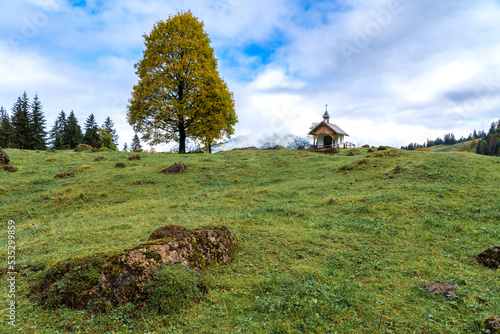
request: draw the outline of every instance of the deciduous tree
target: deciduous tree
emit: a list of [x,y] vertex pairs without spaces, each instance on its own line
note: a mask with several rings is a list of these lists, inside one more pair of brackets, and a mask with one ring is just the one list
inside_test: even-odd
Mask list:
[[234,108],[234,99],[225,82],[221,79],[217,70],[217,62],[208,36],[203,29],[203,24],[189,12],[183,12],[171,17],[167,20],[157,22],[150,34],[144,36],[146,46],[142,60],[135,65],[139,81],[134,87],[127,114],[129,123],[133,126],[134,130],[142,134],[142,138],[152,145],[172,141],[179,142],[179,153],[186,153],[186,138],[203,141],[206,145],[225,135],[230,136],[233,132],[233,126],[237,120]]

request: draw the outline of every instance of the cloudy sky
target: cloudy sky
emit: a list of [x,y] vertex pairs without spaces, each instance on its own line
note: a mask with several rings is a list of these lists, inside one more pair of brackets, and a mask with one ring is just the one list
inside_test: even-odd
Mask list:
[[469,134],[473,129],[487,130],[491,122],[500,118],[500,0],[317,0],[4,0],[0,4],[0,104],[9,109],[25,90],[31,99],[38,92],[50,128],[60,110],[74,110],[82,126],[89,114],[94,113],[100,125],[108,115],[115,123],[122,143],[131,141],[133,132],[126,120],[126,107],[133,86],[137,81],[133,65],[141,59],[143,48],[143,34],[149,34],[155,22],[181,11],[189,10],[204,23],[219,62],[220,73],[234,93],[239,122],[235,134],[259,139],[278,134],[306,136],[311,122],[319,122],[327,104],[332,121],[351,135],[348,140],[358,145],[367,144],[400,146],[453,132],[458,137]]

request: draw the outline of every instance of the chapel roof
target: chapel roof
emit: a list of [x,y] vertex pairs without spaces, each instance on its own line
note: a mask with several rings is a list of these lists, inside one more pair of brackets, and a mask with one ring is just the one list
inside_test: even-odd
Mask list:
[[313,128],[309,133],[309,135],[313,135],[320,127],[325,126],[329,128],[334,132],[337,134],[343,135],[345,136],[349,136],[348,134],[335,124],[327,123],[323,121]]

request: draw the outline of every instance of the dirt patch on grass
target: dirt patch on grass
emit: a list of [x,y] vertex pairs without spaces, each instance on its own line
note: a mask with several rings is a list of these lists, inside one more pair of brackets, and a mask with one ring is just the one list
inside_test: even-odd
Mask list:
[[115,168],[124,168],[127,166],[123,163],[117,163],[115,166]]
[[181,162],[177,162],[175,163],[166,169],[162,170],[161,173],[166,174],[173,174],[182,173],[186,170],[187,166],[183,163]]
[[55,175],[55,178],[58,178],[63,179],[67,177],[75,177],[75,173],[71,172],[62,172]]
[[500,269],[500,247],[498,246],[494,246],[477,255],[477,261],[487,267],[495,269]]
[[433,283],[427,284],[423,286],[423,288],[433,295],[439,294],[447,298],[456,298],[458,295],[458,291],[457,291],[453,288],[456,286],[452,283],[435,282]]
[[8,156],[8,155],[2,147],[0,147],[0,164],[7,164],[11,161],[10,160]]
[[[238,250],[237,242],[233,233],[224,226],[204,227],[185,231],[180,234],[149,241],[132,248],[115,253],[105,254],[100,253],[82,258],[73,258],[57,262],[45,270],[31,287],[28,296],[46,308],[55,308],[63,305],[77,309],[89,309],[95,311],[107,311],[118,305],[133,303],[138,311],[151,306],[150,301],[164,296],[169,302],[177,305],[185,300],[180,293],[165,297],[164,291],[157,292],[167,282],[180,277],[188,277],[174,283],[176,287],[181,287],[189,280],[191,294],[195,294],[193,286],[199,289],[197,284],[192,284],[196,270],[201,270],[213,262],[223,265],[229,264]],[[181,231],[182,227],[169,226],[158,230],[169,231]]]

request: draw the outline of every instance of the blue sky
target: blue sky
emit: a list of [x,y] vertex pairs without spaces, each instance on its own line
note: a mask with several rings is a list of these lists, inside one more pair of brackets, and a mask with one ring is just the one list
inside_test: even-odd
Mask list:
[[293,134],[305,137],[311,123],[319,121],[327,103],[333,122],[350,134],[349,140],[357,144],[400,146],[453,132],[459,137],[475,129],[488,129],[491,122],[500,119],[500,0],[440,0],[371,0],[310,1],[290,0],[146,0],[138,1],[116,0],[19,0],[0,2],[0,104],[9,109],[25,90],[31,98],[37,92],[43,104],[49,128],[60,110],[74,110],[82,125],[89,113],[94,113],[100,124],[109,115],[117,126],[121,144],[132,141],[133,131],[126,121],[126,106],[136,79],[133,65],[142,58],[143,34],[150,32],[155,22],[166,19],[180,10],[190,10],[204,23],[219,61],[220,73],[234,93],[239,121],[235,135],[250,135],[248,145],[253,145],[269,136]]

